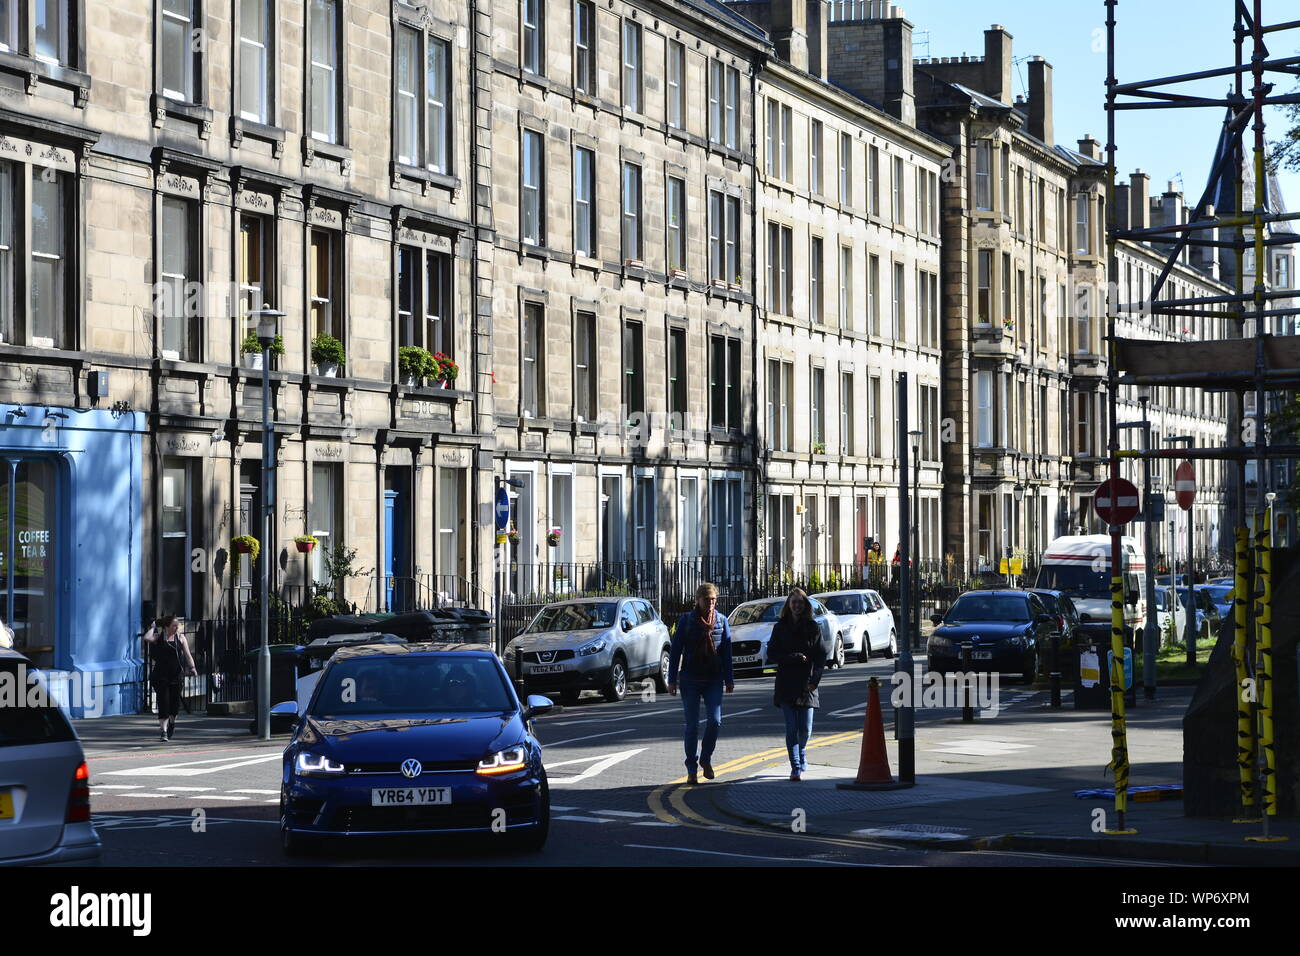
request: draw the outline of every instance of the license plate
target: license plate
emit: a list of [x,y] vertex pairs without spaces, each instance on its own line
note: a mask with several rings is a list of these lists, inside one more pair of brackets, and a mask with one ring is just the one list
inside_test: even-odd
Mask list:
[[761,659],[759,655],[742,655],[733,658],[733,664],[758,663]]
[[993,657],[993,652],[989,651],[974,651],[972,655],[973,659],[978,660],[991,660]]
[[561,673],[564,669],[563,665],[559,664],[535,664],[529,666],[529,673],[535,674],[554,673]]
[[0,790],[0,819],[11,819],[15,817],[15,813],[13,800],[11,792],[7,790]]
[[429,788],[392,788],[372,789],[372,806],[418,806],[448,804],[452,803],[450,787],[431,787]]

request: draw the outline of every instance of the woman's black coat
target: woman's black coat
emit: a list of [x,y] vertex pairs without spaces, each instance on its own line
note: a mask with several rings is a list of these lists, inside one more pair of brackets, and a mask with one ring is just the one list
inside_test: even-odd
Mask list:
[[[819,706],[818,686],[825,665],[826,655],[818,625],[811,618],[798,622],[790,618],[782,618],[775,624],[769,641],[767,659],[769,663],[777,666],[774,690],[774,705],[778,707],[786,705],[815,708]],[[798,654],[804,655],[804,661],[796,660]]]

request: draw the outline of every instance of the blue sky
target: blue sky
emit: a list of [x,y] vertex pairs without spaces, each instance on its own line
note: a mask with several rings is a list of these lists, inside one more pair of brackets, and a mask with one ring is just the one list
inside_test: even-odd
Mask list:
[[[1055,139],[1070,147],[1088,133],[1105,145],[1105,7],[1102,0],[999,0],[995,4],[962,0],[904,0],[898,3],[913,26],[915,56],[983,55],[983,30],[998,22],[1012,34],[1014,59],[1043,55],[1053,66]],[[1116,74],[1120,83],[1229,66],[1234,62],[1232,0],[1121,0],[1117,6]],[[1130,111],[1117,113],[1116,161],[1121,183],[1135,167],[1148,172],[1152,196],[1164,192],[1169,180],[1178,180],[1191,205],[1204,189],[1212,155],[1222,125],[1223,111],[1212,108]],[[1270,58],[1300,54],[1300,29],[1268,36]],[[1298,18],[1297,0],[1263,0],[1265,24]],[[1231,76],[1169,88],[1176,92],[1221,95],[1227,91]],[[1283,174],[1281,185],[1288,209],[1300,210],[1300,174]],[[1026,93],[1027,65],[1013,67],[1013,93]],[[1268,122],[1270,135],[1280,134],[1285,125],[1281,111],[1272,110]],[[1276,74],[1278,91],[1290,91],[1292,79]]]

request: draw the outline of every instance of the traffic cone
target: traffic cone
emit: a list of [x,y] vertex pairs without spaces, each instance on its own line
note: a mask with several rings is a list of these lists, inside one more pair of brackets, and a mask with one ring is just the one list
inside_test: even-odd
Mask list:
[[882,790],[904,788],[912,785],[895,781],[890,770],[887,752],[879,692],[878,678],[871,677],[869,687],[869,699],[865,716],[859,766],[857,776],[853,783],[839,783],[836,788],[855,790]]

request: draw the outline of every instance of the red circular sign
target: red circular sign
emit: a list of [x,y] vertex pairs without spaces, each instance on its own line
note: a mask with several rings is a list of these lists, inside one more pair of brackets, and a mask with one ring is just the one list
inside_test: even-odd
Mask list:
[[1193,503],[1196,493],[1195,473],[1192,465],[1188,460],[1179,464],[1175,474],[1175,488],[1177,504],[1184,510],[1189,510]]
[[1137,488],[1130,482],[1124,479],[1112,479],[1104,482],[1097,488],[1094,497],[1094,506],[1098,516],[1111,525],[1120,525],[1128,523],[1136,516],[1139,510],[1139,494]]

